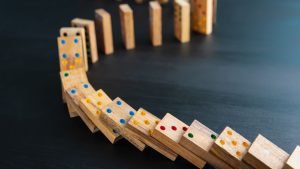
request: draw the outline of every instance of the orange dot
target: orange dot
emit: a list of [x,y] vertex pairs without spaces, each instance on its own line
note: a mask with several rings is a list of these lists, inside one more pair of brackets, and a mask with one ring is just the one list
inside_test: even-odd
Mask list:
[[153,132],[153,130],[151,129],[147,131],[149,132],[147,133],[152,134]]
[[88,103],[92,102],[91,101],[91,100],[87,98],[86,101]]
[[236,146],[237,145],[237,141],[234,141],[233,139],[232,144],[232,145]]
[[231,136],[232,135],[232,131],[229,131],[228,129],[227,134]]
[[246,142],[242,142],[244,143],[242,145],[246,148],[250,147],[248,146],[250,145]]
[[159,120],[156,120],[155,123],[158,124],[159,122]]
[[81,61],[81,59],[80,58],[76,58],[75,61],[76,63],[80,63]]
[[224,140],[220,140],[220,144],[223,145],[225,144],[225,141]]
[[74,65],[70,65],[69,67],[70,69],[74,69],[76,67]]
[[97,109],[96,114],[99,115],[100,113],[99,109],[98,111]]
[[97,95],[100,97],[102,96],[102,93],[100,92],[99,91]]
[[237,151],[236,154],[239,158],[240,157],[242,156],[242,153],[239,151]]
[[143,122],[147,125],[149,125],[151,123],[147,120],[146,120]]
[[134,120],[133,123],[134,125],[138,125],[138,121]]
[[65,65],[69,62],[66,60],[62,60],[62,64]]
[[101,106],[99,105],[102,105],[102,103],[103,102],[99,101],[98,100],[97,105]]
[[141,113],[142,116],[145,116],[146,114],[143,110]]

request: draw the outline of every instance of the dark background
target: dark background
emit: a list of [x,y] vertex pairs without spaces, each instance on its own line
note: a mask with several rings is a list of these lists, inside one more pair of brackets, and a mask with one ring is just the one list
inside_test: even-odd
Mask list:
[[118,3],[112,0],[53,0],[49,1],[27,0],[25,1],[6,1],[1,4],[0,16],[1,20],[0,29],[1,111],[0,168],[22,168],[26,169],[41,168],[99,168],[104,169],[125,168],[194,168],[189,163],[180,158],[173,163],[149,148],[142,153],[124,140],[113,145],[100,133],[92,134],[79,118],[70,119],[66,108],[61,99],[58,56],[56,40],[60,27],[69,25],[71,18],[78,17],[94,19],[94,9],[103,8],[111,13],[113,22],[115,53],[108,57],[101,53],[100,61],[94,65],[90,65],[89,80],[96,89],[102,88],[113,98],[120,96],[135,108],[143,107],[161,118],[168,111],[189,125],[195,118],[219,133],[228,125],[253,142],[259,132],[289,153],[300,143],[300,94],[300,55],[300,0],[219,0],[218,20],[212,35],[207,37],[200,35],[192,34],[190,43],[181,44],[173,38],[173,11],[171,3],[163,7],[163,32],[164,44],[160,47],[152,47],[149,42],[148,5],[137,5],[130,1],[135,17],[136,49],[127,52],[122,46],[119,20]]

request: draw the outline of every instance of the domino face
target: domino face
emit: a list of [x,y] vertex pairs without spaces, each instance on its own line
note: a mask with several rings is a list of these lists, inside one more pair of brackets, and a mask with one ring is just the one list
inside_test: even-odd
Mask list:
[[175,37],[182,43],[184,43],[190,41],[190,7],[189,3],[183,0],[175,0],[174,3],[174,27]]
[[71,85],[69,89],[67,89],[68,93],[71,97],[74,102],[78,105],[79,105],[81,99],[85,99],[87,96],[95,92],[95,89],[87,82],[82,82],[78,83]]
[[162,9],[159,3],[160,2],[155,1],[152,1],[150,2],[149,3],[150,22],[150,38],[153,46],[158,46],[162,45]]
[[120,135],[121,134],[116,133],[113,128],[104,123],[99,117],[102,112],[101,113],[101,108],[102,108],[112,102],[112,101],[108,95],[102,90],[101,89],[89,95],[85,98],[81,99],[80,106],[82,109],[91,120],[104,135],[108,138],[111,143],[114,143],[121,138]]
[[285,165],[284,169],[300,169],[300,146],[297,146],[287,161]]
[[213,27],[213,1],[215,0],[191,0],[192,14],[192,29],[196,32],[197,32],[208,35],[212,33]]
[[132,10],[128,4],[121,4],[119,7],[120,16],[122,35],[124,45],[127,50],[136,48],[135,47],[135,41],[134,24],[133,12]]
[[115,129],[115,131],[121,135],[136,147],[141,151],[143,151],[145,147],[145,144],[143,143],[127,129],[125,128],[127,124],[131,117],[135,115],[136,111],[129,105],[120,98],[115,98],[114,101],[105,106],[101,109],[102,113],[100,114],[100,118],[108,125]]
[[63,37],[75,36],[79,36],[81,37],[82,45],[83,58],[86,72],[88,69],[88,62],[87,58],[86,41],[85,32],[84,28],[65,27],[64,27],[60,29],[60,36]]
[[60,70],[62,71],[67,70],[71,70],[79,68],[84,68],[85,66],[83,55],[82,46],[82,41],[80,36],[72,36],[68,37],[57,37],[59,56],[60,66]]
[[179,142],[184,134],[188,129],[188,126],[184,123],[175,117],[168,113],[164,116],[164,117],[155,128],[152,134],[150,135],[168,147],[176,153],[184,158],[199,168],[203,168],[205,166],[206,162],[202,160],[202,159],[186,149],[182,146],[179,143]]
[[255,168],[270,169],[282,169],[289,156],[287,153],[278,147],[270,141],[261,135],[258,135],[254,142],[252,144],[250,148],[247,153],[243,159],[246,162]]
[[74,27],[81,27],[85,29],[86,37],[86,41],[87,55],[90,59],[91,58],[92,63],[94,63],[98,61],[98,54],[96,38],[95,25],[94,21],[92,20],[77,18],[76,18],[71,21],[71,25]]
[[212,153],[230,165],[231,167],[239,169],[244,169],[253,168],[248,165],[242,161],[242,159],[247,152],[249,148],[251,143],[246,139],[238,133],[233,130],[229,127],[226,127],[222,133],[219,136],[212,146],[210,150]]

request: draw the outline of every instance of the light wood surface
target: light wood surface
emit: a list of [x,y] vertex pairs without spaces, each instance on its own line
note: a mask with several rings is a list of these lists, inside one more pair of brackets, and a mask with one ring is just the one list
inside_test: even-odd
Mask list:
[[190,4],[183,0],[174,0],[174,28],[175,36],[181,43],[185,43],[190,41]]
[[149,6],[150,24],[150,36],[151,42],[153,46],[158,46],[162,45],[162,9],[159,3],[160,2],[155,1],[151,1],[150,3],[149,1]]
[[134,21],[133,12],[129,5],[127,4],[123,4],[119,5],[119,12],[120,16],[121,26],[122,37],[124,45],[127,50],[134,49],[135,47],[135,40],[134,25]]

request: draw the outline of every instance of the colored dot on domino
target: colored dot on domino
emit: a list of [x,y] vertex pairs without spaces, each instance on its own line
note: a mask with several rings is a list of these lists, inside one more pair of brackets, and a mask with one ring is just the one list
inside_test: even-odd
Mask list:
[[162,130],[163,130],[167,129],[163,126],[160,126],[161,131]]
[[70,69],[74,69],[76,67],[74,65],[70,65],[69,67]]
[[213,134],[211,134],[211,138],[214,140],[216,140],[216,136]]
[[171,126],[171,129],[175,131],[178,129],[174,126]]
[[153,132],[152,128],[151,130],[150,128],[148,131],[149,134],[152,134]]
[[233,139],[232,144],[232,145],[236,146],[237,145],[237,141],[234,141]]
[[186,127],[181,128],[184,130],[182,131],[187,131],[188,128]]
[[80,63],[81,61],[81,59],[80,58],[76,58],[75,61],[76,63]]
[[238,157],[241,157],[242,153],[239,151],[237,151],[236,154]]
[[143,110],[141,113],[142,116],[145,116],[146,114]]
[[246,148],[250,147],[248,146],[250,145],[246,142],[243,142],[242,145]]
[[88,97],[86,100],[87,103],[90,103],[91,101]]
[[78,43],[78,39],[76,37],[74,40],[75,45],[76,44]]
[[107,108],[106,111],[108,113],[112,113],[112,110],[109,108]]
[[134,125],[138,125],[140,123],[136,120],[134,120],[133,123]]
[[116,103],[117,105],[121,105],[123,103],[119,100],[117,100]]
[[220,144],[223,145],[225,144],[225,141],[224,140],[220,140]]
[[159,122],[159,120],[156,120],[155,123],[158,124]]
[[65,74],[64,72],[64,77],[68,77],[69,75],[69,73],[67,71]]
[[76,94],[76,89],[72,89],[70,90],[71,94]]
[[131,112],[130,110],[129,115],[133,116],[135,114],[132,110]]
[[99,105],[102,105],[102,103],[103,102],[99,101],[98,100],[97,105],[101,106]]
[[88,84],[84,84],[83,86],[86,90],[89,86]]
[[102,95],[101,91],[100,93],[99,91],[97,95],[99,96],[97,97],[99,97],[103,96]]
[[120,123],[123,124],[127,123],[126,122],[126,120],[124,119],[120,119]]
[[67,58],[67,54],[63,53],[62,56],[63,59],[66,59]]
[[64,44],[67,42],[65,40],[61,40],[61,44],[65,45]]
[[144,122],[147,126],[148,125],[150,124],[149,120],[145,120]]
[[66,60],[62,60],[62,64],[65,65],[69,62]]
[[78,58],[80,57],[80,54],[79,53],[75,53],[75,57]]
[[188,133],[188,137],[193,138],[194,137],[192,133]]
[[100,113],[99,109],[98,111],[97,109],[96,114],[99,115]]
[[231,136],[232,135],[232,131],[229,131],[228,129],[227,134]]

